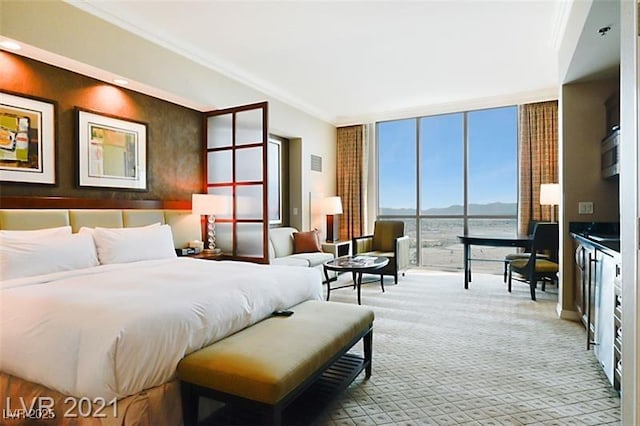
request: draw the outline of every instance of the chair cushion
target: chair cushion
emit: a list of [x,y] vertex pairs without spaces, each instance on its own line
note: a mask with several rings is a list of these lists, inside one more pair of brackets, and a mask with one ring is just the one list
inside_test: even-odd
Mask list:
[[394,252],[392,251],[370,251],[368,252],[362,253],[358,253],[358,255],[369,256],[379,256],[386,257],[390,259],[394,259]]
[[[510,261],[518,259],[529,259],[530,255],[530,253],[510,253],[512,254],[508,254],[505,256],[505,260]],[[537,258],[547,258],[550,256],[543,254],[536,254]]]
[[[537,273],[551,273],[558,272],[558,264],[554,262],[544,259],[536,260],[536,267],[535,269]],[[525,269],[529,259],[517,259],[512,261],[511,262],[511,267],[518,272],[522,271]]]
[[329,260],[331,260],[335,257],[330,253],[318,252],[312,253],[301,253],[292,255],[287,257],[296,260],[301,259],[308,263],[306,266],[312,267],[320,265]]
[[313,231],[299,232],[293,232],[294,246],[294,253],[308,253],[321,252],[322,250],[318,230],[311,230]]
[[289,255],[291,256],[286,256],[278,258],[270,258],[270,264],[274,265],[289,266],[309,267],[309,262],[307,259],[294,257],[294,255]]
[[403,236],[404,232],[404,222],[396,221],[377,221],[374,226],[373,245],[373,249],[381,251],[394,251],[395,247],[395,239]]

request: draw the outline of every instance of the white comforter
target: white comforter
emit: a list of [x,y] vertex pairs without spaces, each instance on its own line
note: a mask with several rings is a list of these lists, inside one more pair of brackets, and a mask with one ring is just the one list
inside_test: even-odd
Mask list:
[[220,262],[181,258],[177,259],[105,266],[1,282],[0,296],[0,371],[37,383],[71,396],[112,399],[124,397],[166,382],[174,377],[177,364],[183,356],[269,316],[274,310],[285,309],[306,300],[322,298],[321,278],[317,269],[261,265],[239,262]]

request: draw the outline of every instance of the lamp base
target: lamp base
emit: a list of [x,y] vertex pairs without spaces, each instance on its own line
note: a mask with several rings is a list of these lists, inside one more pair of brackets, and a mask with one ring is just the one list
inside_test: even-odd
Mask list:
[[202,253],[207,255],[216,254],[221,254],[222,252],[223,251],[219,248],[215,248],[211,249],[212,248],[207,248],[202,250]]
[[335,220],[336,215],[327,215],[327,222],[326,226],[327,230],[326,233],[327,235],[326,242],[331,243],[339,241],[339,224],[337,220]]

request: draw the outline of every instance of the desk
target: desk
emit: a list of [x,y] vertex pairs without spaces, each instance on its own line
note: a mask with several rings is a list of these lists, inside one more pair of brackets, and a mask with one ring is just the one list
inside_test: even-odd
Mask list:
[[473,260],[470,256],[471,245],[477,245],[499,247],[521,247],[526,248],[530,247],[533,241],[531,236],[527,235],[519,235],[511,237],[505,236],[498,236],[496,237],[480,235],[462,235],[457,237],[460,242],[464,245],[464,255],[465,289],[468,289],[469,283],[471,280],[471,274],[470,261]]

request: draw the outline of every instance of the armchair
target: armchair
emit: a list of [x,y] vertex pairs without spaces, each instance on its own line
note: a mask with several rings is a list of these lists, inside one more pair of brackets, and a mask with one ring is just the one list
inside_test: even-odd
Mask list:
[[409,237],[404,235],[404,222],[400,221],[376,221],[374,225],[374,234],[352,238],[352,247],[353,255],[360,255],[383,256],[389,258],[389,263],[380,271],[380,275],[390,275],[394,277],[394,281],[397,285],[398,279],[398,273],[408,268],[409,264],[409,251],[410,241]]

